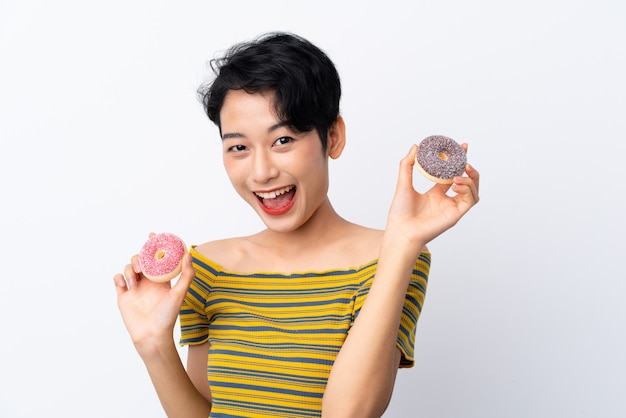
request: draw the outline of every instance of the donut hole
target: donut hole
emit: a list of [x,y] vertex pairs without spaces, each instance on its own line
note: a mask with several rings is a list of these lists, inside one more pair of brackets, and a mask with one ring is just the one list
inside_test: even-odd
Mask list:
[[160,260],[164,258],[166,254],[167,253],[163,250],[158,250],[155,254],[155,259]]
[[448,160],[448,155],[443,152],[439,152],[438,156],[441,160],[446,161]]

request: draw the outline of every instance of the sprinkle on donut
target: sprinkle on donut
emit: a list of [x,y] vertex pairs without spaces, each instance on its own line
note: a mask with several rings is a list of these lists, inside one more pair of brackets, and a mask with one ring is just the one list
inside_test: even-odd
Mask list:
[[467,160],[465,151],[457,142],[448,137],[440,135],[433,135],[422,140],[418,147],[417,153],[415,158],[417,167],[424,176],[430,180],[438,183],[449,184],[453,182],[453,177],[462,175],[464,173]]
[[176,277],[182,271],[182,259],[186,251],[186,247],[183,241],[176,235],[169,233],[159,233],[149,238],[142,247],[139,253],[139,261],[141,270],[144,276],[150,280],[156,282],[166,282]]

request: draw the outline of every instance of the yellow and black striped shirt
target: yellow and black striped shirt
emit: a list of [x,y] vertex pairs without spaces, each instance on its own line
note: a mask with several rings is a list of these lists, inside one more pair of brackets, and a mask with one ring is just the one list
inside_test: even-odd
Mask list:
[[[211,417],[320,417],[322,397],[332,365],[367,295],[376,272],[377,260],[356,268],[291,274],[269,273],[242,274],[225,270],[191,248],[196,276],[190,287],[180,312],[181,344],[190,345],[210,342],[207,370],[213,401]],[[430,253],[423,252],[416,261],[406,295],[396,344],[402,352],[401,367],[411,367],[414,362],[414,346],[416,326],[424,301],[430,264]]]

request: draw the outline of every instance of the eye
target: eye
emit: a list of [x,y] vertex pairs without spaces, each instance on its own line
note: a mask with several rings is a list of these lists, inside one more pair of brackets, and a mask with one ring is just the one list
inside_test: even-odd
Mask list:
[[276,140],[273,145],[276,146],[286,145],[293,141],[293,138],[285,136],[286,137],[281,137]]
[[247,149],[246,146],[242,145],[235,145],[228,148],[229,153],[230,152],[241,152],[246,150]]

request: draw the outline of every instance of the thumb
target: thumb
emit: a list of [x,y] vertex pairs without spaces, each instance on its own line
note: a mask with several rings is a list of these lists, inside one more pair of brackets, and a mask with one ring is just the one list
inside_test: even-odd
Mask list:
[[407,188],[413,188],[413,169],[415,162],[415,158],[417,150],[417,145],[414,144],[411,148],[408,154],[400,161],[400,165],[396,191]]
[[182,264],[182,271],[180,276],[173,288],[177,295],[184,297],[191,283],[195,277],[195,273],[192,262],[192,255],[187,251],[183,257]]

